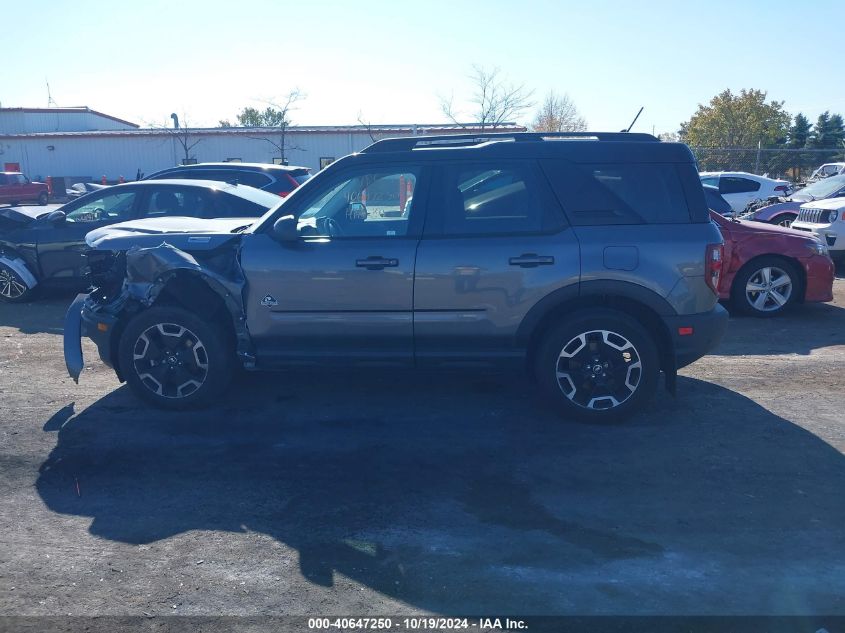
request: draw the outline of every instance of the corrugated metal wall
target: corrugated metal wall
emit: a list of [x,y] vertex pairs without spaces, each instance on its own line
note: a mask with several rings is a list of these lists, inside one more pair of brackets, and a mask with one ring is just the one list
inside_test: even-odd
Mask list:
[[0,133],[7,134],[20,134],[71,131],[114,130],[132,129],[131,125],[102,116],[94,112],[69,112],[58,109],[51,111],[29,112],[11,109],[6,111],[0,110]]
[[[19,162],[22,170],[34,180],[48,177],[87,177],[98,180],[104,175],[111,181],[123,176],[127,179],[134,179],[138,170],[146,174],[181,163],[184,154],[181,144],[169,134],[158,134],[55,136],[12,138],[0,138],[0,164],[7,162]],[[359,130],[354,132],[323,133],[289,132],[287,145],[299,148],[288,151],[287,156],[289,164],[309,167],[315,172],[320,168],[320,157],[338,158],[364,148],[373,142],[368,134]],[[269,142],[242,134],[221,133],[199,135],[189,139],[190,144],[199,139],[189,154],[199,162],[221,161],[238,158],[245,162],[271,163],[279,153]]]

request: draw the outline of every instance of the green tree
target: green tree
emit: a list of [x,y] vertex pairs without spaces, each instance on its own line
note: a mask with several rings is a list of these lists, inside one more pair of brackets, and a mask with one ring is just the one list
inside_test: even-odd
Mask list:
[[793,123],[789,128],[787,146],[791,148],[798,149],[806,147],[811,134],[812,126],[806,116],[799,112],[795,117]]
[[843,149],[843,140],[845,140],[845,131],[842,116],[838,114],[831,115],[828,110],[818,116],[808,143],[813,149],[824,150],[830,150],[825,152],[818,152],[814,154],[815,163],[819,164],[833,161],[841,156]]
[[[302,149],[291,143],[288,132],[291,122],[290,114],[295,108],[295,104],[306,97],[297,89],[293,89],[280,102],[266,101],[268,106],[262,111],[250,106],[245,107],[236,116],[236,126],[252,128],[266,128],[261,130],[255,130],[256,135],[249,138],[266,142],[274,148],[274,153],[282,164],[287,164],[289,151]],[[233,127],[228,119],[219,121],[219,127]]]
[[712,98],[708,105],[699,105],[696,112],[689,121],[682,123],[680,133],[682,140],[692,146],[737,148],[742,147],[750,148],[759,145],[769,146],[785,142],[792,117],[783,109],[783,102],[773,101],[767,102],[767,92],[753,89],[743,90],[735,96],[730,90],[726,90]]
[[237,125],[244,127],[280,127],[285,122],[285,112],[272,106],[268,106],[265,110],[260,111],[252,107],[244,107],[240,113],[236,115]]

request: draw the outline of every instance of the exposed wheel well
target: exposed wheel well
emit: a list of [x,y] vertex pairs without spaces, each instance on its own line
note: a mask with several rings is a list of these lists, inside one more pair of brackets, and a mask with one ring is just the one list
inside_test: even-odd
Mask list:
[[527,366],[532,368],[538,347],[545,334],[551,327],[580,310],[592,308],[603,308],[616,310],[627,316],[632,317],[650,332],[655,333],[655,341],[658,346],[661,370],[674,369],[673,343],[669,331],[657,312],[640,302],[623,296],[613,295],[588,295],[562,302],[547,312],[532,330],[527,347]]
[[804,301],[807,283],[806,272],[798,260],[794,258],[780,254],[765,254],[756,256],[741,266],[735,275],[731,287],[731,297],[733,299],[737,281],[750,267],[757,264],[762,259],[775,259],[780,260],[790,266],[798,274],[799,292],[796,299],[802,302]]
[[[222,297],[216,292],[199,276],[190,272],[177,272],[165,285],[158,294],[152,306],[170,306],[179,307],[196,314],[205,320],[211,321],[219,325],[226,338],[228,344],[234,349],[235,343],[235,333],[232,317]],[[135,316],[136,312],[121,320],[111,335],[112,364],[122,381],[122,374],[119,364],[118,354],[119,342],[128,321]]]
[[780,213],[779,213],[774,216],[767,221],[767,223],[776,225],[786,217],[793,217],[793,221],[799,215],[795,212],[785,211]]

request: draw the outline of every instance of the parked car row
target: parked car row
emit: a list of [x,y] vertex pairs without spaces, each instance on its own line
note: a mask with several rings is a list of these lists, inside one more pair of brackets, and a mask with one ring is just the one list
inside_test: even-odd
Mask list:
[[240,224],[248,224],[280,202],[277,196],[248,186],[201,180],[156,180],[127,183],[99,189],[70,202],[51,212],[26,207],[0,209],[0,299],[11,302],[29,301],[41,286],[79,286],[87,283],[86,234],[98,228],[140,218],[185,217],[207,218],[230,217],[244,218]]
[[[717,223],[725,240],[725,269],[720,281],[719,298],[731,302],[737,311],[756,316],[766,317],[778,315],[796,303],[832,301],[832,287],[835,271],[828,246],[836,240],[817,235],[810,236],[784,226],[739,218],[714,186],[704,184],[705,197],[712,214],[713,221]],[[829,219],[825,212],[818,220]]]
[[[6,209],[0,216],[0,295],[11,301],[27,300],[38,285],[88,278],[92,287],[69,308],[65,332],[65,353],[69,374],[77,380],[83,367],[80,337],[87,334],[98,345],[101,358],[141,397],[158,406],[178,408],[207,404],[224,391],[234,369],[272,369],[304,365],[473,367],[528,366],[552,404],[565,415],[603,421],[628,416],[646,403],[663,373],[667,389],[674,390],[676,370],[702,356],[718,342],[726,326],[725,299],[745,313],[769,317],[798,302],[832,300],[833,267],[825,241],[816,235],[724,217],[736,214],[722,192],[729,180],[703,187],[689,148],[642,134],[567,133],[557,140],[548,134],[509,134],[387,139],[332,164],[313,179],[271,166],[216,164],[178,167],[137,182],[94,191],[45,216]],[[262,191],[244,183],[251,175],[273,176]],[[279,188],[296,182],[296,196]]]

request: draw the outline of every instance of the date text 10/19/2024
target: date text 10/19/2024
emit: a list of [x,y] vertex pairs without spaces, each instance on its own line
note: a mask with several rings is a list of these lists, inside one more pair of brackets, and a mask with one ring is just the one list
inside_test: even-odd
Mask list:
[[373,617],[356,618],[352,617],[317,618],[308,618],[308,628],[314,630],[394,630],[398,631],[435,630],[453,629],[458,630],[505,631],[525,630],[529,627],[526,622],[520,619],[500,618],[479,618],[475,619],[463,618],[428,617],[407,617],[403,618]]

